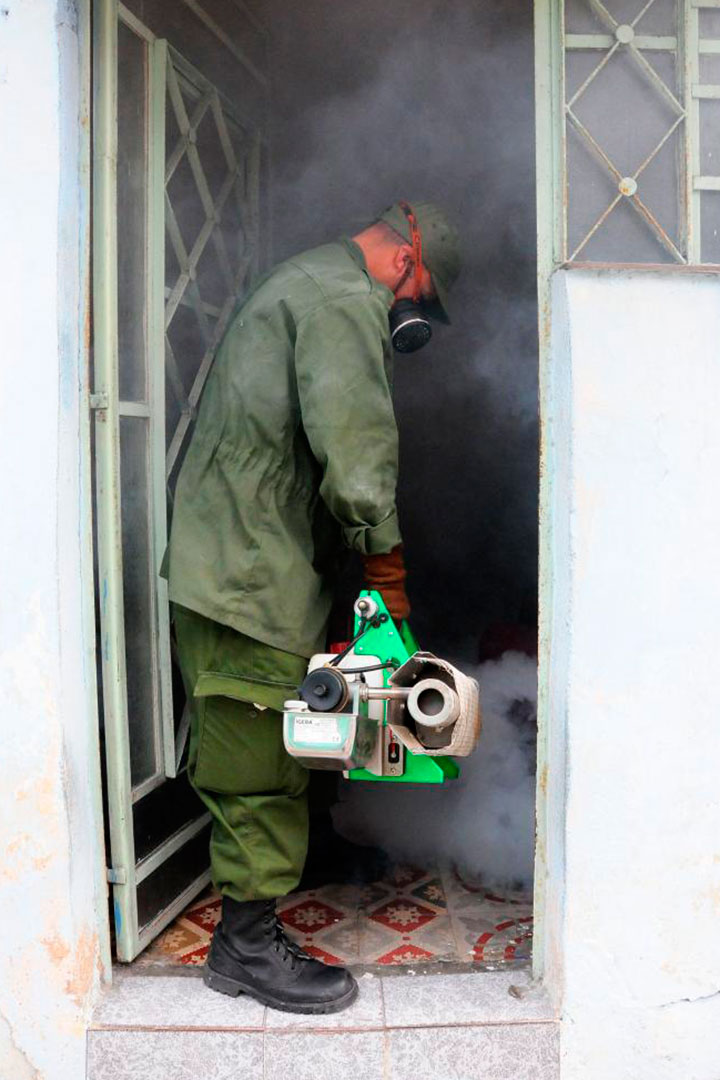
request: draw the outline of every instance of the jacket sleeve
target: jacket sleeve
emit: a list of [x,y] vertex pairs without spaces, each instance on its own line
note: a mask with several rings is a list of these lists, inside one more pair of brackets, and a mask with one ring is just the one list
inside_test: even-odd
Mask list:
[[387,335],[387,310],[377,298],[367,295],[330,300],[303,317],[298,324],[295,351],[296,376],[303,425],[313,453],[323,472],[320,494],[332,515],[340,524],[346,545],[364,554],[384,553],[401,542],[395,502],[398,467],[398,433],[384,360],[384,346]]

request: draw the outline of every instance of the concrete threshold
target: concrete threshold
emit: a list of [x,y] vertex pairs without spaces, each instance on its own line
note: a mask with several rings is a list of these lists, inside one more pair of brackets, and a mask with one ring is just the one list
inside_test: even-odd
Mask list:
[[529,970],[449,974],[359,975],[360,997],[346,1012],[329,1016],[298,1016],[269,1009],[245,997],[232,999],[208,990],[200,979],[177,975],[135,975],[119,969],[94,1014],[88,1037],[87,1080],[276,1080],[339,1080],[349,1076],[369,1080],[556,1080],[559,1075],[559,1024],[544,988],[532,983]]

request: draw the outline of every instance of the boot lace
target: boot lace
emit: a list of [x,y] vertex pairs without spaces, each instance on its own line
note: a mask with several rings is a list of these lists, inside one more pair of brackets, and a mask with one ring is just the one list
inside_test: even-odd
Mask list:
[[314,959],[297,944],[287,937],[285,930],[273,906],[269,907],[263,918],[264,933],[273,938],[272,946],[275,952],[279,954],[283,963],[288,963],[291,970],[295,970],[301,962],[306,962]]

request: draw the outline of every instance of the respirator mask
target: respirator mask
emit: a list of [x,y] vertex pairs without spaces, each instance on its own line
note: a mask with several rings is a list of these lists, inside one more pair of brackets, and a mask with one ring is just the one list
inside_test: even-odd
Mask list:
[[413,297],[397,300],[390,309],[389,316],[391,339],[394,349],[401,353],[410,353],[418,350],[428,343],[432,335],[432,329],[427,315],[423,309],[421,299],[422,277],[423,273],[421,232],[412,208],[407,202],[401,201],[400,205],[409,223],[412,243],[415,286]]
[[389,318],[392,344],[396,351],[403,353],[410,353],[418,350],[428,343],[432,335],[432,329],[429,321],[421,306],[413,299],[403,299],[395,302],[389,313]]

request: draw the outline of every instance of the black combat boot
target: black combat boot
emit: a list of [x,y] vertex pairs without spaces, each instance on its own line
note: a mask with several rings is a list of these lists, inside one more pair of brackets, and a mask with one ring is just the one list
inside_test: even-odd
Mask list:
[[273,1008],[296,1013],[321,1014],[337,1012],[351,1004],[357,996],[358,986],[350,972],[341,967],[327,966],[304,953],[301,948],[287,938],[276,913],[274,900],[238,902],[224,895],[222,902],[222,918],[214,933],[204,975],[204,982],[208,987],[231,996],[244,993]]

